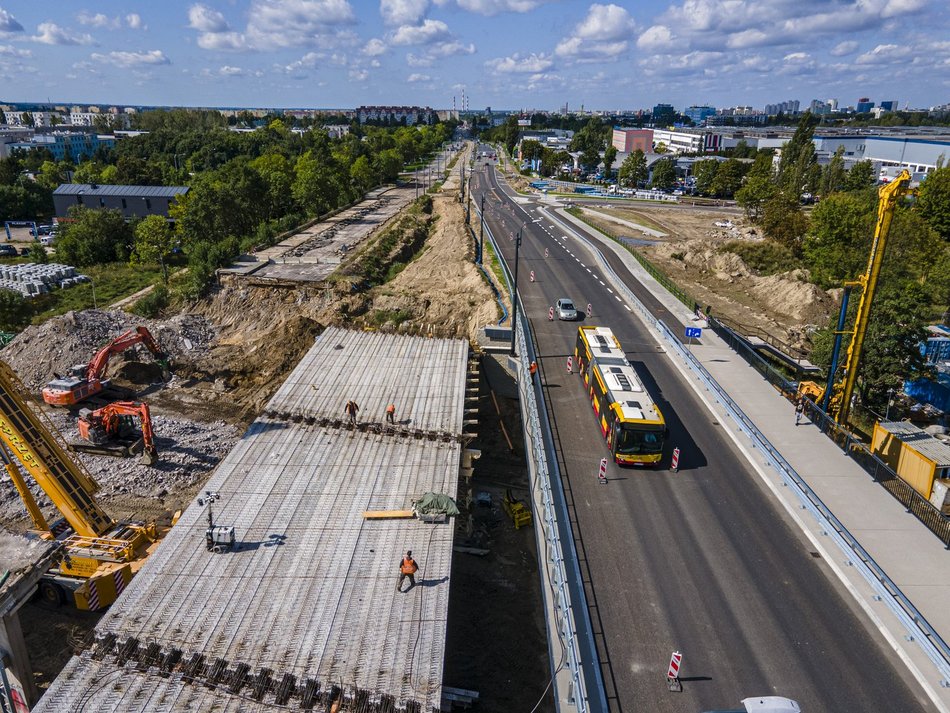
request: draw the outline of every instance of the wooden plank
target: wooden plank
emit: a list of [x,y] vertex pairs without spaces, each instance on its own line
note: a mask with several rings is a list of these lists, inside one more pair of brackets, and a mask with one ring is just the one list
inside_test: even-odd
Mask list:
[[374,511],[364,511],[363,514],[364,519],[384,519],[407,518],[411,518],[415,517],[415,512],[412,510],[378,510]]

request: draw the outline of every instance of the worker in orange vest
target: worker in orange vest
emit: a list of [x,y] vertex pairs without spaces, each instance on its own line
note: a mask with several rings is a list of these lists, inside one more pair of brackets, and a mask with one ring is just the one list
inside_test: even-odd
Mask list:
[[356,423],[356,419],[359,408],[355,401],[349,400],[345,406],[345,412],[349,417],[351,423],[355,425]]
[[532,361],[529,367],[529,371],[532,376],[536,374],[538,367],[536,361]]
[[399,580],[397,586],[397,591],[402,592],[402,585],[404,580],[408,577],[410,585],[407,592],[415,586],[415,580],[414,575],[418,570],[418,565],[412,557],[412,552],[408,550],[406,554],[402,559],[400,565],[400,571]]
[[390,403],[386,409],[386,422],[390,424],[394,424],[394,420],[395,408],[394,404]]

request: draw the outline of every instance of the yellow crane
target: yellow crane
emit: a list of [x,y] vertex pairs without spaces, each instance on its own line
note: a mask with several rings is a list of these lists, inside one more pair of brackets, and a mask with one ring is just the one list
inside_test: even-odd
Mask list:
[[[0,360],[0,457],[29,514],[39,537],[60,543],[62,557],[46,574],[39,584],[41,596],[50,603],[60,604],[71,598],[77,609],[99,610],[114,602],[157,545],[161,535],[154,523],[117,522],[104,512],[92,495],[99,488],[90,474],[66,454],[40,416],[27,402],[26,391],[13,370]],[[63,516],[64,520],[50,525],[35,501],[17,464],[33,478]]]
[[[880,187],[876,224],[866,271],[856,281],[845,283],[846,288],[858,287],[862,288],[854,326],[847,352],[843,379],[838,382],[834,381],[837,364],[837,348],[834,356],[827,386],[823,387],[811,381],[800,383],[799,393],[810,396],[816,401],[825,400],[826,405],[830,403],[829,412],[836,422],[843,425],[847,424],[874,297],[876,290],[892,221],[898,201],[909,192],[913,192],[910,187],[911,175],[906,169],[892,181]],[[842,306],[842,319],[847,305],[846,300]],[[839,321],[839,331],[844,325]]]

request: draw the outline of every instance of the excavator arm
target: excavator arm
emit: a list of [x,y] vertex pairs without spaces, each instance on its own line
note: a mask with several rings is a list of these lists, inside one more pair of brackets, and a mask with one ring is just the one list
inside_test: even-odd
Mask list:
[[143,326],[139,326],[124,333],[100,349],[89,363],[86,372],[86,378],[90,380],[101,379],[106,375],[110,358],[114,354],[120,353],[138,344],[143,344],[155,357],[159,361],[165,361],[167,357],[147,328]]

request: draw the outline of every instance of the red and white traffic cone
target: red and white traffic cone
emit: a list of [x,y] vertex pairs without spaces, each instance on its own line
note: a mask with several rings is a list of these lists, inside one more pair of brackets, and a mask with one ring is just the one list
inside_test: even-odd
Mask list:
[[680,449],[678,447],[674,448],[672,455],[671,469],[674,473],[678,472],[678,468],[680,455]]

